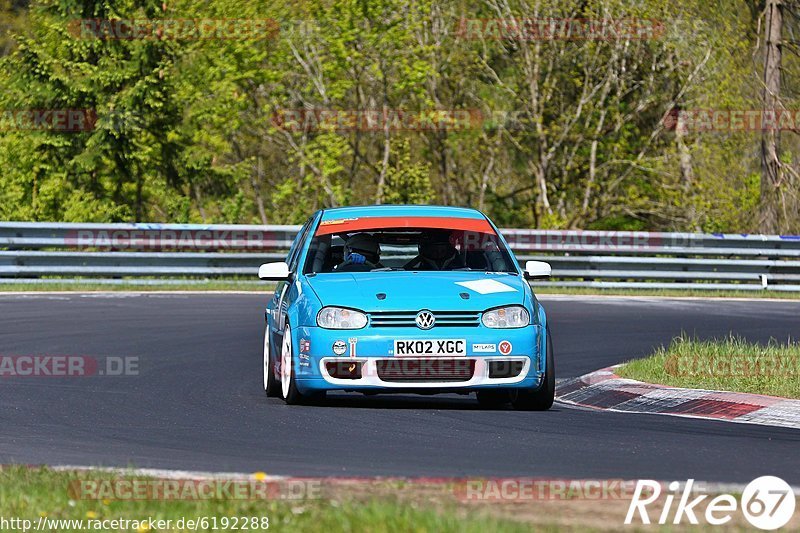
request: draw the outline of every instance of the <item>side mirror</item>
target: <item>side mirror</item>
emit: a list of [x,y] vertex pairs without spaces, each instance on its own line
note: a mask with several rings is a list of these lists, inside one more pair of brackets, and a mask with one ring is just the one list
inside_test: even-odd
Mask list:
[[286,262],[275,262],[263,264],[259,267],[258,275],[261,280],[274,281],[285,281],[289,280],[291,274],[288,266]]
[[540,261],[527,261],[525,265],[525,270],[524,274],[527,279],[545,279],[551,276],[551,267],[549,263]]

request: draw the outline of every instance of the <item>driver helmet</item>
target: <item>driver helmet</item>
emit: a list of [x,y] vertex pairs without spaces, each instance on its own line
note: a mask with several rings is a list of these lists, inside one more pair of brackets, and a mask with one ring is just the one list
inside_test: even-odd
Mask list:
[[375,237],[367,233],[358,233],[348,237],[345,242],[344,253],[345,262],[349,259],[349,255],[354,252],[365,256],[367,260],[376,264],[379,258],[380,250],[379,244]]
[[449,232],[444,231],[438,232],[439,231],[426,235],[420,243],[418,248],[421,257],[439,266],[444,264],[457,255],[458,251],[451,241]]

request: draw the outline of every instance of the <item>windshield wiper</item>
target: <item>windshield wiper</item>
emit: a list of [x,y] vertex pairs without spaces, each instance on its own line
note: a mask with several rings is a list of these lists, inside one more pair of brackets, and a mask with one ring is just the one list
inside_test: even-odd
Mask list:
[[511,271],[493,271],[489,270],[472,268],[468,267],[463,267],[454,269],[450,271],[470,271],[483,272],[487,274],[497,274],[516,275],[516,273]]
[[375,272],[394,271],[405,271],[405,269],[401,267],[381,267],[383,268],[378,268],[370,270],[370,272]]

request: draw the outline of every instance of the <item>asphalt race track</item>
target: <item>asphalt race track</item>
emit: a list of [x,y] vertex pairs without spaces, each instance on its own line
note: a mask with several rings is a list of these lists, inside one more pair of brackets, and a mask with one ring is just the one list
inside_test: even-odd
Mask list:
[[[298,475],[521,476],[584,478],[643,478],[747,482],[760,475],[774,474],[800,485],[800,430],[658,416],[595,412],[556,405],[549,413],[480,410],[473,396],[418,396],[332,394],[326,407],[292,407],[263,395],[260,365],[265,295],[219,294],[77,295],[0,295],[0,355],[41,355],[138,356],[139,376],[0,378],[0,463],[126,466]],[[753,341],[800,336],[800,302],[670,300],[544,297],[554,337],[558,378],[571,377],[642,355],[684,330],[702,337],[723,336],[733,331]]]

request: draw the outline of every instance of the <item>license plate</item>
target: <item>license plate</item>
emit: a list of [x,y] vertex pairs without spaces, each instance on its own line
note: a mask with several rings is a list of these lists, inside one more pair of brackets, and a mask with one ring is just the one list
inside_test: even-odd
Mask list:
[[394,340],[394,355],[399,357],[408,356],[438,357],[439,356],[466,356],[466,339],[427,339],[425,340]]

